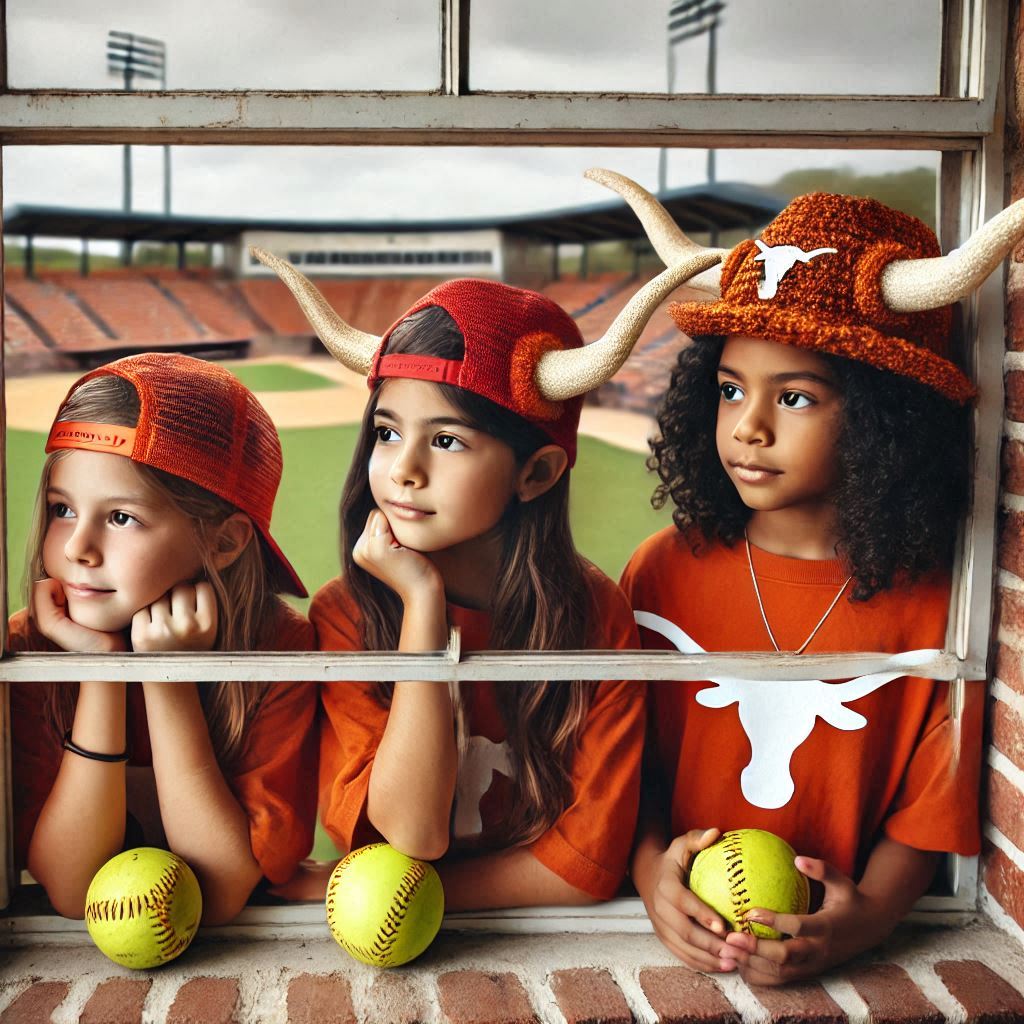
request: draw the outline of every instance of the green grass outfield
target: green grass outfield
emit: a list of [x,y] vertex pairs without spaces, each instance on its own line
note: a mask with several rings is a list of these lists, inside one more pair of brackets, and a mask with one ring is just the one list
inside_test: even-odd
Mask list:
[[337,382],[326,377],[289,364],[277,363],[226,362],[221,365],[228,369],[253,392],[300,391],[337,387]]
[[[311,592],[338,573],[338,532],[337,505],[358,428],[351,426],[281,430],[285,469],[271,530]],[[655,479],[645,471],[643,456],[593,439],[580,437],[578,462],[573,470],[571,508],[573,529],[578,549],[616,579],[633,549],[642,539],[671,521],[667,511],[654,512],[648,503]],[[8,506],[9,600],[12,611],[23,606],[21,586],[26,537],[44,455],[45,434],[13,430],[8,432]]]

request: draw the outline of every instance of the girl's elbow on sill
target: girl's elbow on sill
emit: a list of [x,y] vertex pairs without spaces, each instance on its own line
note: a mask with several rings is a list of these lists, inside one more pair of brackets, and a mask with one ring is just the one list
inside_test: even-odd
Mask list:
[[246,906],[247,897],[240,902],[236,900],[227,900],[219,902],[214,906],[210,906],[204,901],[203,913],[200,922],[202,926],[220,926],[230,924]]
[[214,895],[210,895],[207,891],[203,891],[203,910],[200,923],[204,926],[217,926],[229,924],[238,916],[245,907],[255,885],[250,886],[242,886],[226,891],[222,888]]
[[85,916],[85,900],[84,895],[80,896],[75,894],[60,894],[47,890],[47,895],[54,909],[64,918],[75,920],[82,920]]
[[371,822],[374,826],[392,847],[410,857],[427,861],[439,860],[448,850],[450,840],[447,825],[444,829],[416,828],[409,828],[407,822],[397,822],[393,825],[383,822]]
[[449,845],[449,839],[447,833],[443,836],[414,836],[410,835],[407,840],[403,835],[389,840],[390,844],[397,850],[412,858],[425,861],[434,861],[440,859],[447,852]]
[[87,886],[79,888],[70,883],[66,876],[59,868],[48,869],[47,865],[32,857],[30,852],[27,864],[28,871],[44,890],[51,905],[56,912],[66,918],[79,920],[84,918]]
[[64,918],[76,920],[82,920],[85,916],[86,891],[72,891],[51,880],[50,885],[33,874],[43,887],[54,910]]

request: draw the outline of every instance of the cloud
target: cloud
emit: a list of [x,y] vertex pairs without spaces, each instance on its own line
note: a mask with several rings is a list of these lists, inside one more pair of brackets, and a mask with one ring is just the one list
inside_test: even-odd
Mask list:
[[[171,87],[429,89],[437,86],[439,37],[437,0],[288,0],[173,0],[141,4],[136,0],[7,0],[11,78],[16,87],[116,88],[105,67],[105,32],[115,27],[167,40]],[[172,153],[175,212],[322,219],[439,218],[539,211],[601,200],[604,193],[580,177],[587,166],[612,166],[652,187],[657,184],[657,150],[636,148],[179,147]],[[814,0],[727,0],[719,42],[719,89],[743,91],[930,91],[935,76],[939,18],[934,0],[862,0],[861,4],[826,5]],[[663,90],[667,0],[515,0],[473,0],[471,78],[477,88]],[[121,206],[121,146],[102,147],[11,147],[4,154],[4,202],[111,208]],[[847,165],[873,172],[935,162],[933,154],[854,151],[737,150],[719,152],[719,178],[765,183],[794,167]],[[160,147],[134,147],[135,209],[159,210],[162,202]],[[678,89],[703,89],[706,41],[700,38],[678,48]],[[695,184],[704,179],[704,150],[673,150],[669,159],[669,185]]]

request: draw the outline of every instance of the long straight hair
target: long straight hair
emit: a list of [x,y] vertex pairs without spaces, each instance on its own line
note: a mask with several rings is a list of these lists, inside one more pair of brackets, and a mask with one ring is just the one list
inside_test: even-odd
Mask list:
[[[196,547],[202,560],[203,574],[214,590],[218,611],[218,624],[214,650],[252,650],[258,646],[284,608],[256,533],[243,551],[226,569],[215,567],[213,537],[217,527],[238,510],[230,503],[195,484],[161,470],[131,462],[143,483],[171,506],[191,519]],[[215,752],[222,767],[231,764],[241,752],[247,728],[267,691],[267,683],[217,681],[197,684]],[[125,379],[107,374],[86,381],[74,391],[59,414],[58,421],[77,420],[135,427],[141,409],[135,387]],[[26,605],[30,604],[33,581],[45,577],[42,549],[50,518],[47,496],[53,465],[71,453],[59,450],[48,457],[42,471],[29,537],[24,582]],[[49,717],[58,736],[71,729],[76,702],[69,687],[49,687]]]
[[[494,649],[559,650],[585,648],[595,623],[590,564],[578,554],[572,541],[568,511],[568,471],[549,491],[530,502],[511,501],[500,522],[501,550],[490,603],[493,627],[490,642]],[[575,681],[516,681],[497,687],[499,709],[505,726],[514,768],[512,804],[500,827],[499,841],[507,846],[531,843],[552,825],[572,800],[571,767],[597,684]],[[369,483],[368,463],[376,438],[373,423],[380,388],[368,404],[340,504],[341,559],[348,588],[362,614],[362,641],[366,650],[394,650],[398,647],[403,608],[395,592],[354,563],[351,552],[374,505]],[[519,465],[549,441],[546,435],[521,417],[472,392],[446,384],[433,384],[471,425],[509,445]],[[464,358],[464,338],[449,314],[437,307],[429,307],[405,319],[390,335],[387,352],[424,355],[456,360]],[[452,690],[460,762],[468,746],[467,712],[457,683]],[[377,684],[378,701],[389,706],[394,683]]]

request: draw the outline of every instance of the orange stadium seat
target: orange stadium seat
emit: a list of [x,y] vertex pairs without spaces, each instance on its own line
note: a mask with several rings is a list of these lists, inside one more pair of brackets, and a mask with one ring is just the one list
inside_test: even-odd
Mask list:
[[154,281],[137,275],[133,277],[79,277],[67,282],[67,286],[81,302],[85,303],[112,331],[121,345],[142,346],[149,348],[203,340],[207,333],[202,326],[191,321],[179,307],[163,293]]
[[114,344],[114,334],[105,330],[85,312],[70,293],[56,280],[35,281],[22,278],[13,278],[6,281],[7,307],[14,306],[24,311],[52,341],[55,348],[64,351],[110,349]]
[[248,339],[259,331],[257,323],[225,294],[208,281],[189,278],[175,278],[169,276],[161,281],[161,285],[195,321],[201,323],[212,336],[227,339]]
[[588,308],[609,298],[617,291],[627,286],[630,276],[624,273],[607,273],[582,281],[574,276],[564,277],[550,283],[542,289],[543,293],[573,316]]

